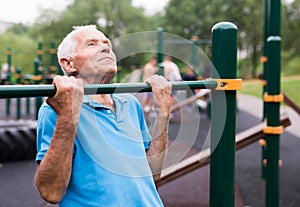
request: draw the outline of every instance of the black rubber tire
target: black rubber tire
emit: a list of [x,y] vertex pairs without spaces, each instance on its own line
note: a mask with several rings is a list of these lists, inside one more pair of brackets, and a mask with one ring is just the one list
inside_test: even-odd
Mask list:
[[35,126],[31,123],[27,122],[21,123],[20,121],[14,126],[0,126],[0,162],[16,161],[30,159],[34,159],[36,154],[36,130]]

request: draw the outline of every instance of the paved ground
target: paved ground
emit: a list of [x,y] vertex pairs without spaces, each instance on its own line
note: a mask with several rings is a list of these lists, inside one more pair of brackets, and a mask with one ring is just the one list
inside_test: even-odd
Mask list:
[[[25,161],[2,163],[0,165],[0,207],[38,207],[44,203],[39,197],[33,183],[33,179],[36,167],[33,160],[25,160]],[[298,178],[300,171],[300,167],[298,162],[300,159],[299,147],[300,149],[300,133],[298,128],[300,124],[299,116],[288,108],[282,108],[282,112],[287,112],[291,119],[293,126],[288,128],[282,136],[281,143],[281,157],[283,161],[280,178],[280,204],[284,207],[296,207],[300,206],[300,182]],[[263,207],[265,202],[264,197],[264,180],[261,179],[261,168],[260,164],[261,154],[261,150],[258,143],[254,143],[236,152],[236,204],[242,206]],[[177,207],[182,206],[187,207],[191,206],[196,207],[208,206],[208,193],[209,167],[204,167],[160,187],[159,192],[166,206]],[[248,96],[239,96],[238,102],[237,125],[237,131],[239,132],[261,122],[262,104],[260,99],[256,99]],[[201,129],[196,136],[205,137],[209,128],[209,121],[203,112],[201,115]],[[178,131],[178,122],[174,121],[170,126],[170,135],[174,137]],[[204,143],[202,139],[197,139],[193,146],[197,148],[201,147]],[[185,128],[182,133],[188,133],[192,131],[187,126],[183,127],[184,123],[181,123],[180,128]],[[186,112],[184,114],[192,116],[195,114]]]

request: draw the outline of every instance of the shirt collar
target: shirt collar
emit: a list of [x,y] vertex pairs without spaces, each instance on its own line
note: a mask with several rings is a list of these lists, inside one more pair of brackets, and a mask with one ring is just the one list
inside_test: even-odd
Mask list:
[[[83,103],[88,105],[94,108],[107,108],[107,107],[100,103],[95,101],[87,96],[88,95],[84,95],[83,97],[83,101],[82,101]],[[111,94],[111,96],[114,101],[116,105],[116,107],[120,104],[121,106],[128,101],[122,97],[115,94]]]

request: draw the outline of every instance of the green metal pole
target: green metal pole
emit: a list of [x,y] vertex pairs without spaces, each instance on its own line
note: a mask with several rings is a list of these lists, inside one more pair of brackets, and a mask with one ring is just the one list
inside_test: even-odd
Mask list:
[[[264,3],[264,33],[263,40],[264,44],[263,51],[263,56],[262,60],[263,66],[263,79],[264,83],[268,83],[266,82],[267,68],[267,45],[266,41],[269,35],[268,26],[268,22],[269,4],[269,0],[265,0],[263,1]],[[266,168],[264,164],[264,160],[266,160],[266,147],[264,146],[262,146],[262,157],[261,164],[262,174],[262,178],[265,179],[266,175]],[[262,121],[264,121],[266,117],[266,109],[267,111],[266,103],[267,102],[263,101],[263,114]],[[264,84],[263,87],[263,92],[262,96],[266,91],[266,84]]]
[[[17,98],[16,111],[16,119],[20,119],[21,117],[21,99],[19,98]],[[17,84],[21,84],[21,69],[18,65],[16,68],[16,82]]]
[[[267,34],[268,35],[266,42],[267,46],[266,51],[268,61],[266,67],[267,72],[266,77],[266,83],[267,81],[266,90],[269,95],[278,95],[280,92],[280,84],[281,44],[280,32],[281,22],[281,0],[268,0],[267,25]],[[265,137],[266,141],[266,173],[265,177],[266,181],[266,203],[265,201],[267,207],[279,207],[279,170],[278,163],[280,151],[279,146],[279,135],[271,135],[269,134]],[[280,103],[269,103],[269,101],[266,105],[266,113],[267,125],[272,126],[279,126],[279,113]]]
[[49,51],[51,56],[50,67],[50,72],[51,74],[55,74],[57,73],[57,69],[56,64],[57,66],[56,50],[56,44],[55,40],[52,40],[50,43],[50,51]]
[[[11,77],[11,73],[12,57],[12,50],[9,46],[7,49],[7,56],[8,70],[8,74],[7,79],[5,84],[10,84]],[[11,101],[10,99],[6,99],[6,116],[10,116],[10,109]]]
[[[234,207],[234,193],[235,163],[235,148],[236,126],[236,91],[224,91],[212,90],[211,101],[212,103],[211,108],[211,149],[210,172],[210,207]],[[222,22],[215,25],[212,29],[212,60],[216,69],[217,70],[212,70],[212,78],[235,79],[237,70],[237,27],[233,24],[229,22]],[[220,122],[225,121],[225,126]],[[221,110],[225,108],[226,112]],[[224,98],[226,106],[224,106]],[[221,129],[222,125],[225,127]]]
[[37,57],[40,61],[41,63],[42,61],[43,50],[43,46],[42,42],[39,41],[38,43],[38,47],[36,53],[37,53]]
[[[38,58],[37,57],[34,61],[34,68],[36,80],[35,78],[35,84],[40,84],[41,82],[39,78],[36,78],[41,75],[41,73],[39,69],[39,68],[41,65],[40,59]],[[40,97],[36,97],[35,102],[35,116],[36,120],[38,117],[38,113],[39,109],[42,104],[42,98]]]
[[[24,85],[20,86],[16,85],[6,86],[0,86],[0,98],[6,98],[27,97],[35,97],[54,96],[56,92],[56,89],[54,85],[46,84],[40,85]],[[149,84],[145,83],[114,83],[112,84],[88,84],[84,85],[84,94],[87,95],[99,94],[122,93],[130,93],[147,92],[151,92],[152,90]],[[201,81],[180,81],[170,82],[173,90],[178,90],[199,89],[212,89],[216,88],[218,83],[214,80],[205,80]]]
[[191,62],[194,69],[195,70],[197,66],[197,54],[196,56],[197,52],[197,43],[199,39],[196,35],[194,35],[191,40],[193,42],[192,47],[192,57]]
[[[279,171],[280,149],[280,134],[266,134],[265,138],[266,140],[266,145],[268,152],[267,156],[266,171],[266,207],[279,207]],[[267,39],[268,55],[268,71],[272,71],[267,74],[267,79],[268,83],[267,87],[268,95],[280,95],[280,72],[281,56],[280,52],[281,48],[281,38],[278,36],[271,36]],[[266,114],[267,122],[267,126],[276,127],[280,127],[280,102],[267,102],[268,109]]]
[[117,67],[117,71],[116,78],[118,83],[122,82],[121,81],[121,80],[122,66],[118,65]]
[[158,74],[163,76],[164,75],[163,58],[163,28],[159,27],[158,29],[157,27],[157,41],[158,39],[157,48],[157,59],[158,67],[159,69]]
[[[263,78],[264,82],[266,80],[267,70],[267,52],[266,41],[269,36],[270,36],[269,31],[268,23],[269,9],[269,0],[265,0],[263,1],[264,3],[264,31],[263,40],[264,44],[263,51],[263,56],[264,58],[262,59],[263,67]],[[266,116],[266,104],[264,101],[263,108],[263,122]],[[263,92],[262,96],[266,91],[266,85],[263,85]]]

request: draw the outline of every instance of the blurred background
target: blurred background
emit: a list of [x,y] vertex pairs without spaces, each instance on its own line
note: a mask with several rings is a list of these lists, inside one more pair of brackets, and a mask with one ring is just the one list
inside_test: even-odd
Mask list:
[[[264,34],[264,8],[263,1],[217,0],[206,1],[202,0],[101,0],[54,0],[50,1],[32,0],[0,0],[0,56],[1,72],[9,70],[8,77],[1,77],[1,84],[36,84],[51,83],[54,75],[62,73],[56,58],[56,50],[57,46],[74,25],[94,24],[112,40],[118,57],[118,72],[113,82],[142,82],[142,74],[141,70],[151,57],[157,55],[159,30],[164,32],[163,45],[167,53],[184,52],[185,58],[180,54],[174,56],[173,61],[178,65],[182,78],[186,75],[191,64],[198,80],[209,77],[211,50],[211,29],[217,22],[226,21],[234,23],[238,28],[238,78],[243,78],[243,88],[238,93],[237,131],[239,132],[262,122],[262,102],[263,87],[262,83]],[[42,100],[32,98],[24,100],[0,100],[0,135],[4,137],[0,139],[0,152],[15,152],[14,148],[23,150],[0,158],[0,185],[6,187],[0,187],[0,206],[40,206],[45,205],[36,192],[33,181],[36,166],[33,159],[36,110],[28,107],[40,104]],[[298,193],[300,188],[295,175],[300,171],[297,166],[300,133],[297,127],[299,123],[300,87],[300,21],[300,0],[282,0],[280,25],[282,41],[281,49],[281,89],[290,100],[289,104],[281,103],[292,116],[292,129],[285,134],[282,151],[283,159],[287,162],[282,169],[282,206],[298,207],[300,202]],[[263,182],[260,178],[260,148],[254,144],[244,150],[238,152],[236,175],[245,205],[263,206],[264,195]],[[184,180],[163,187],[159,190],[167,206],[200,206],[198,197],[208,190],[201,185],[206,182],[208,173],[204,170],[195,172]],[[209,119],[205,111],[194,103],[183,110],[185,116],[189,118],[196,114],[195,109],[200,111],[202,129],[209,130]],[[176,136],[180,120],[174,119],[170,131]],[[126,54],[122,53],[123,45],[119,43],[125,43]],[[24,104],[21,113],[17,104]],[[288,105],[294,104],[292,112]],[[204,178],[198,182],[189,182],[194,180]],[[20,141],[23,137],[31,140]],[[203,136],[208,132],[202,130]],[[180,101],[186,99],[185,94]],[[12,146],[8,149],[2,146]],[[8,136],[10,140],[5,144]]]

